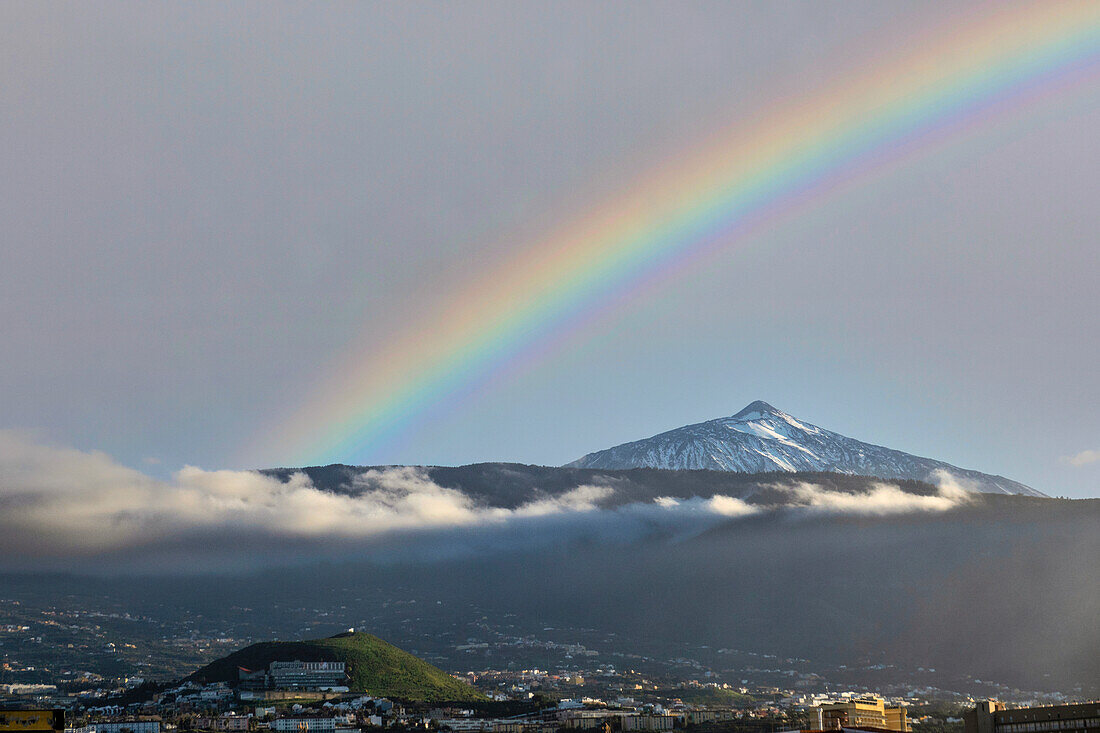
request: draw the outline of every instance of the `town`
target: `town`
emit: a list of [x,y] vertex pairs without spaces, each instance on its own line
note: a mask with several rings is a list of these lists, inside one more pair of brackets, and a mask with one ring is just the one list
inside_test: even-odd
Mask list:
[[[932,669],[902,670],[886,660],[869,660],[859,668],[740,649],[669,646],[581,629],[548,628],[512,615],[490,625],[479,608],[466,609],[460,623],[451,609],[424,598],[418,602],[381,593],[373,598],[371,626],[477,693],[477,700],[411,699],[349,684],[347,667],[289,656],[260,665],[241,664],[220,680],[194,680],[192,673],[213,658],[232,659],[232,651],[278,631],[256,625],[261,618],[249,609],[224,609],[218,614],[172,616],[154,608],[141,615],[85,598],[47,606],[31,598],[0,600],[0,708],[65,711],[66,727],[80,733],[160,733],[164,731],[430,729],[544,733],[565,729],[744,731],[814,730],[839,724],[918,733],[962,732],[964,714],[986,699],[1001,699],[1014,708],[1060,705],[1088,698],[1091,689],[1067,693],[1021,689],[993,681],[951,677]],[[330,608],[281,609],[282,620],[296,628],[291,639],[305,639],[333,622]]]
[[970,733],[1093,733],[1100,729],[1100,705],[1094,702],[1034,706],[968,699],[934,700],[914,695],[886,698],[865,690],[804,692],[767,686],[738,686],[712,681],[686,680],[669,689],[632,670],[619,671],[605,665],[588,670],[552,673],[546,670],[486,670],[453,676],[456,682],[468,683],[477,696],[463,702],[390,698],[354,688],[345,662],[277,659],[258,669],[237,666],[235,679],[204,682],[193,679],[161,685],[135,680],[114,693],[66,695],[50,684],[9,684],[0,688],[0,731],[31,733],[163,733],[170,731],[328,733],[390,729],[493,733],[557,733],[570,730],[627,731],[687,730],[714,733],[725,731],[861,731],[867,733],[938,733],[954,730]]

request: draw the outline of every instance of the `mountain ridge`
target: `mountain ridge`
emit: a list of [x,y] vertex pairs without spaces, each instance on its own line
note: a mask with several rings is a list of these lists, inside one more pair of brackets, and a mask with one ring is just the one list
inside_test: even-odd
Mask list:
[[572,468],[609,469],[651,468],[671,470],[711,470],[756,473],[778,470],[787,472],[820,471],[894,479],[935,480],[939,472],[945,472],[969,490],[984,493],[1015,494],[1042,497],[1046,495],[1031,487],[1004,477],[963,468],[941,461],[854,439],[798,419],[761,400],[755,400],[735,414],[685,426],[588,454],[564,466]]

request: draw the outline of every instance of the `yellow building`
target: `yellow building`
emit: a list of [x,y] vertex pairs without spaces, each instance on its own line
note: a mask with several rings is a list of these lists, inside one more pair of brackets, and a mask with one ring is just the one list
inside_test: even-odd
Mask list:
[[[882,698],[867,697],[821,705],[821,725],[824,730],[838,730],[842,728],[872,728],[906,733],[910,731],[905,706],[887,706]],[[816,713],[811,713],[811,719],[816,719]]]
[[907,718],[907,709],[903,706],[898,706],[894,707],[886,706],[885,710],[887,722],[886,726],[888,730],[895,731],[902,733],[907,733],[910,729]]
[[0,710],[0,731],[18,733],[56,733],[65,729],[65,716],[63,710]]

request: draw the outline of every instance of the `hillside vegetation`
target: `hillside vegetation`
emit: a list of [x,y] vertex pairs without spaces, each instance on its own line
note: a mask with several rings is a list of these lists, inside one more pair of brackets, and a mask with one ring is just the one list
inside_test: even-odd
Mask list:
[[238,667],[263,670],[271,661],[343,661],[348,668],[348,685],[352,691],[412,701],[468,701],[485,699],[477,690],[440,669],[368,633],[348,632],[324,639],[290,642],[277,641],[257,643],[210,663],[193,674],[190,679],[203,683],[219,681],[234,682],[238,676]]

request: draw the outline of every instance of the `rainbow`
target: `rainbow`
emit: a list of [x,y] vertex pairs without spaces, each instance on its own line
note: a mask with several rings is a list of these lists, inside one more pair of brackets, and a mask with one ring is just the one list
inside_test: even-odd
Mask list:
[[916,45],[921,50],[904,58],[885,59],[860,78],[847,78],[807,98],[784,104],[737,125],[636,181],[628,190],[594,206],[543,238],[514,247],[516,256],[453,295],[442,310],[383,346],[361,343],[348,350],[290,418],[250,446],[245,455],[292,459],[295,464],[364,461],[430,415],[516,365],[554,352],[567,334],[597,315],[750,239],[754,232],[792,216],[841,187],[898,164],[938,143],[1095,78],[1100,74],[1100,2],[1043,2],[1024,7],[986,6],[992,15],[955,18],[952,28]]

